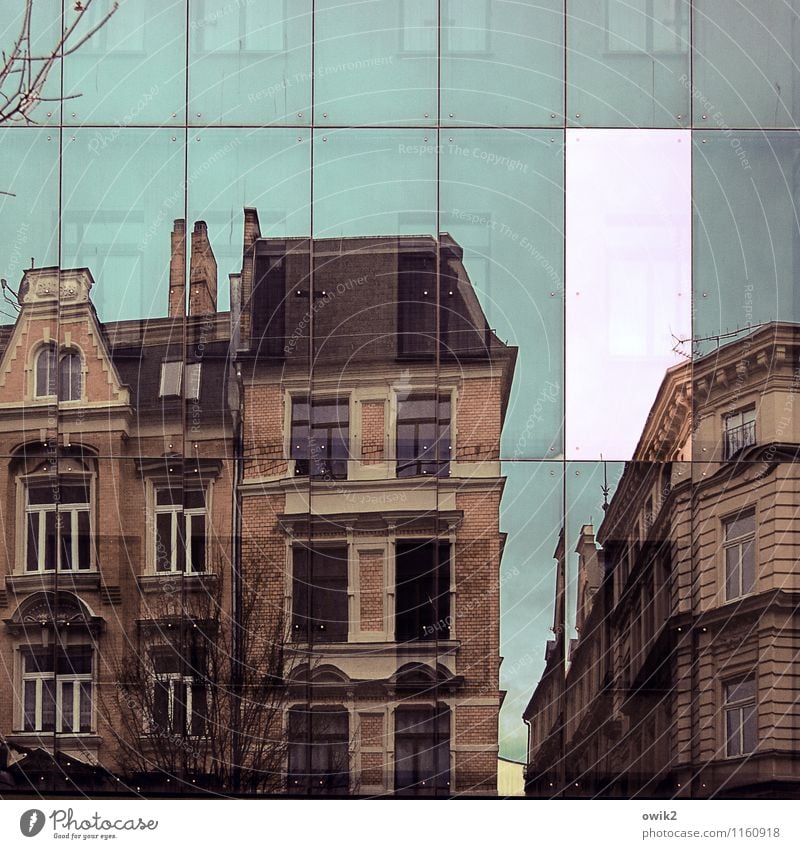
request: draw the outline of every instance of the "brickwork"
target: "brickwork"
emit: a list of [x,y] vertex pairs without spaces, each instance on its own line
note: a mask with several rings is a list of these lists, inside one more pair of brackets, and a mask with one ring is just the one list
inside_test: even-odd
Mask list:
[[502,374],[499,372],[490,376],[473,378],[465,377],[461,382],[457,416],[457,429],[456,458],[463,462],[473,462],[495,460],[499,457],[500,447]]
[[360,602],[360,620],[361,630],[367,632],[376,632],[383,631],[384,625],[383,595],[385,586],[384,569],[384,553],[359,553]]
[[361,405],[361,454],[362,462],[367,465],[379,462],[385,459],[385,405],[384,401],[372,402],[365,401]]

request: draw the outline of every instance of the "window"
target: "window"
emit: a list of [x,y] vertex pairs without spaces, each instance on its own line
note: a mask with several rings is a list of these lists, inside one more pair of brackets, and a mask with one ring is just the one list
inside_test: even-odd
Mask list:
[[82,389],[82,368],[80,355],[72,350],[61,356],[59,363],[59,401],[66,401],[80,400]]
[[25,572],[87,570],[91,568],[90,513],[89,481],[76,480],[59,484],[43,479],[31,479],[26,484]]
[[398,291],[397,348],[399,357],[430,360],[435,356],[437,333],[437,281],[435,256],[418,253],[401,253],[398,258]]
[[686,0],[607,0],[607,48],[609,52],[632,53],[686,53],[688,43],[690,7]]
[[155,488],[155,570],[160,573],[174,572],[203,573],[206,569],[206,495],[203,489],[190,489],[184,490],[179,487],[164,486]]
[[92,731],[92,711],[93,691],[92,676],[93,654],[91,646],[23,648],[22,660],[23,731],[34,732],[84,733]]
[[159,397],[165,397],[180,396],[183,371],[183,363],[180,361],[166,361],[162,363],[159,393]]
[[171,646],[160,647],[153,651],[152,658],[154,677],[154,686],[152,706],[152,733],[163,733],[188,734],[192,736],[204,736],[206,728],[208,689],[205,652],[194,643],[184,653]]
[[756,747],[758,734],[756,704],[756,687],[755,678],[751,677],[737,682],[724,684],[724,706],[726,745],[726,757],[738,757],[754,751]]
[[725,587],[726,600],[736,599],[753,591],[755,584],[755,513],[751,510],[725,522],[724,527]]
[[293,550],[292,633],[295,641],[308,642],[346,642],[348,638],[348,551],[346,545],[311,551],[307,548],[295,546]]
[[36,384],[35,393],[36,397],[56,396],[56,349],[52,346],[47,346],[41,350],[37,356],[36,363]]
[[288,788],[290,792],[321,793],[346,793],[349,789],[349,718],[346,710],[338,707],[310,708],[297,706],[290,709],[289,714]]
[[450,712],[446,707],[436,708],[398,708],[395,712],[395,792],[404,795],[433,795],[450,792]]
[[743,410],[737,411],[726,416],[724,422],[724,459],[730,459],[742,449],[756,443],[755,419],[755,406]]
[[407,477],[421,475],[449,476],[451,451],[450,414],[450,399],[448,395],[439,395],[438,404],[435,394],[426,395],[420,394],[397,400],[396,448],[397,452],[397,477]]
[[395,632],[397,641],[450,639],[450,542],[420,541],[397,543],[396,550]]
[[59,401],[67,401],[80,400],[82,391],[82,363],[80,355],[75,351],[66,351],[57,362],[57,354],[55,346],[49,345],[40,351],[36,358],[35,373],[35,397],[40,398],[58,396]]
[[307,398],[299,397],[292,399],[291,456],[295,463],[295,475],[309,475],[315,479],[336,480],[347,479],[349,451],[349,399],[313,400],[310,405]]

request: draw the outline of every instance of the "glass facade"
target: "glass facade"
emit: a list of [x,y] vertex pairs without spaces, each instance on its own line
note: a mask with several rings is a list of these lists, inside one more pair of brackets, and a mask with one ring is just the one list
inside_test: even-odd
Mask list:
[[[500,680],[508,695],[499,717],[499,755],[520,762],[527,756],[521,714],[544,665],[557,580],[552,554],[565,527],[564,604],[577,603],[579,528],[598,524],[637,445],[666,444],[647,413],[680,368],[713,386],[707,356],[771,322],[799,322],[800,91],[797,78],[799,3],[764,0],[289,0],[129,0],[120,4],[95,0],[84,13],[78,4],[39,3],[31,31],[37,45],[49,45],[62,24],[88,40],[55,64],[32,106],[0,123],[0,272],[14,296],[26,269],[90,269],[95,313],[102,323],[188,318],[210,277],[188,257],[205,236],[213,251],[213,310],[235,338],[227,348],[211,330],[163,337],[148,382],[167,361],[191,367],[196,386],[171,393],[189,402],[180,434],[146,445],[154,463],[179,454],[170,439],[192,445],[195,417],[227,410],[241,399],[221,390],[204,351],[218,342],[219,375],[242,351],[237,379],[257,385],[245,408],[272,415],[286,437],[269,438],[242,425],[243,474],[267,491],[281,473],[293,479],[289,501],[302,520],[271,504],[270,515],[302,550],[271,603],[289,610],[295,641],[315,642],[328,617],[335,642],[425,643],[419,652],[446,668],[450,642],[463,638],[454,599],[474,592],[457,565],[470,556],[493,562],[499,579]],[[355,719],[334,703],[335,722],[310,709],[311,668],[292,718],[292,776],[308,793],[319,772],[325,793],[355,788],[343,745]],[[436,702],[422,729],[402,714],[396,781],[425,795],[448,794],[459,765],[442,763],[457,721]],[[160,511],[146,547],[162,572],[214,572],[211,489],[192,529],[187,498]],[[650,464],[708,459],[727,438],[724,461],[759,442],[754,401],[736,397],[735,376],[755,366],[724,366],[726,416],[738,414],[747,436],[726,434],[724,416],[708,417],[687,437],[696,455],[652,448]],[[488,552],[478,530],[462,543],[456,530],[474,508],[451,479],[496,478],[501,544]],[[408,516],[368,524],[350,482],[408,479]],[[365,626],[381,607],[354,595],[354,576],[365,583],[376,550],[387,557],[387,607],[399,600],[414,613]],[[751,746],[752,725],[725,684],[729,752]],[[390,355],[397,372],[366,389],[373,363]],[[300,763],[314,733],[326,742],[318,762]],[[469,368],[486,382],[470,396],[460,383]],[[188,450],[174,474],[201,476]],[[350,500],[348,519],[331,508],[332,491]],[[19,312],[10,295],[0,309],[9,328]],[[175,254],[175,224],[185,221],[184,253]],[[217,449],[220,466],[235,456],[233,439]],[[313,590],[336,592],[333,616]],[[737,574],[738,596],[751,590],[756,578]],[[776,444],[797,432],[790,411]],[[126,333],[114,326],[110,338],[125,355]],[[322,674],[320,686],[336,693],[346,685]],[[146,408],[134,391],[129,401],[134,419]],[[75,712],[86,724],[84,696],[75,696]],[[188,279],[188,295],[174,287],[175,273]],[[493,425],[473,423],[491,406]],[[561,624],[575,637],[574,611]],[[391,547],[375,541],[390,526]],[[10,19],[19,4],[0,0]],[[691,410],[700,395],[674,403]]]

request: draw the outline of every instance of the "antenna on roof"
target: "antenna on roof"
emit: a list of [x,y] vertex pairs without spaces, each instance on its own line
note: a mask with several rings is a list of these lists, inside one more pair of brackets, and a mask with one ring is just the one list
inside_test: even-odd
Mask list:
[[607,474],[607,463],[602,458],[602,453],[600,457],[603,464],[604,481],[601,487],[603,494],[604,501],[603,502],[602,508],[604,512],[608,510],[608,498],[609,490]]

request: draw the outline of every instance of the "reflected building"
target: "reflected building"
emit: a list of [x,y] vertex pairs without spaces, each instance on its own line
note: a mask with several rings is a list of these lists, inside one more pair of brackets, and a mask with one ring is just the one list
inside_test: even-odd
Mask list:
[[562,540],[555,554],[558,573],[554,637],[548,645],[546,669],[523,715],[530,732],[525,792],[534,797],[771,798],[796,796],[800,781],[796,752],[799,740],[797,654],[800,641],[798,614],[798,452],[800,429],[793,407],[800,379],[800,335],[795,324],[769,323],[709,354],[667,371],[632,460],[627,465],[598,529],[585,524],[578,537],[574,640],[563,592],[568,556]]
[[[120,779],[144,791],[194,792],[204,786],[236,792],[446,795],[496,794],[500,649],[499,571],[504,539],[498,524],[502,490],[499,444],[517,354],[490,331],[463,265],[460,245],[447,235],[323,240],[262,238],[255,210],[247,209],[241,273],[230,276],[231,311],[217,311],[218,269],[204,223],[173,225],[167,317],[101,324],[92,305],[89,270],[29,269],[22,278],[17,322],[2,330],[0,401],[6,483],[1,501],[5,549],[0,646],[7,683],[0,701],[3,780],[21,790],[106,789]],[[252,740],[269,738],[269,758]]]

